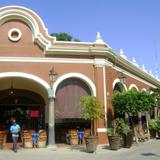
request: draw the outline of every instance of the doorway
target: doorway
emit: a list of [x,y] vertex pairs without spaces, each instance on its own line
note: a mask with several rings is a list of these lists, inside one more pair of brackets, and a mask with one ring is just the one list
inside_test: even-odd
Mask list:
[[83,81],[81,79],[75,78],[67,78],[60,83],[57,89],[55,103],[55,115],[56,119],[55,122],[56,122],[55,126],[55,130],[56,134],[55,135],[56,143],[65,143],[67,138],[66,139],[66,134],[71,130],[75,131],[80,131],[88,129],[90,129],[91,125],[90,121],[86,121],[80,118],[81,109],[80,104],[80,98],[83,96],[91,95],[91,91],[87,84]]
[[[9,129],[11,125],[11,121],[14,117],[15,118],[17,122],[21,127],[22,130],[29,130],[31,129],[38,130],[45,127],[44,125],[45,123],[45,116],[44,112],[45,108],[44,109],[45,104],[43,98],[38,94],[32,91],[21,89],[8,89],[6,90],[2,90],[0,93],[0,130],[5,130],[9,131]],[[7,142],[10,142],[11,140],[11,136],[9,132],[8,131]]]

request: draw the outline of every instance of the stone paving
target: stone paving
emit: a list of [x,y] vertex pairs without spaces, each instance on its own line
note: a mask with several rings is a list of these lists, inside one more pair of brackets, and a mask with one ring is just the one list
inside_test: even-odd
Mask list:
[[129,149],[123,148],[117,151],[113,151],[109,149],[109,146],[105,145],[99,145],[96,152],[94,153],[86,153],[85,148],[85,146],[80,146],[64,147],[60,147],[55,151],[51,150],[47,148],[35,149],[19,149],[17,153],[12,152],[14,151],[8,150],[1,150],[0,153],[0,160],[160,160],[160,140],[149,140],[149,141],[137,144],[135,144]]

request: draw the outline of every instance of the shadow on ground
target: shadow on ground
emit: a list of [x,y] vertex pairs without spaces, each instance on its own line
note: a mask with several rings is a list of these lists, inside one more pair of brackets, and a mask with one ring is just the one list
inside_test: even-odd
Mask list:
[[150,156],[155,157],[160,157],[160,155],[158,155],[154,153],[148,153],[150,152],[146,153],[143,153],[140,155],[148,157]]

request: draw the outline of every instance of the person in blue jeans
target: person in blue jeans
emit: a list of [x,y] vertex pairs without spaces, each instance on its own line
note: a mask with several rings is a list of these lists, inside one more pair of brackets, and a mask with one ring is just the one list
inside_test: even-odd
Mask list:
[[10,131],[12,135],[13,147],[13,151],[16,152],[17,152],[17,143],[19,135],[20,129],[20,128],[19,124],[16,124],[16,120],[14,118],[12,121],[12,124],[10,128]]
[[79,131],[77,132],[78,136],[78,144],[83,144],[83,141],[84,131]]

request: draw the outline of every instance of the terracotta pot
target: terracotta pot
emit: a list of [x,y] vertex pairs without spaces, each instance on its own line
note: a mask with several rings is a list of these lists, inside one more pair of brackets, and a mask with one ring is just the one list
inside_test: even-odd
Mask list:
[[123,147],[128,148],[130,148],[132,146],[133,142],[133,134],[131,133],[126,134],[128,135],[123,135]]
[[160,139],[160,130],[158,130],[157,133],[158,137],[156,138]]
[[108,136],[108,138],[111,150],[116,150],[120,149],[121,145],[121,137],[119,136]]
[[156,138],[156,130],[154,129],[149,129],[150,135],[150,137],[151,139]]
[[92,153],[96,151],[98,142],[98,137],[96,136],[90,136],[85,139],[86,144],[86,148],[87,152]]

